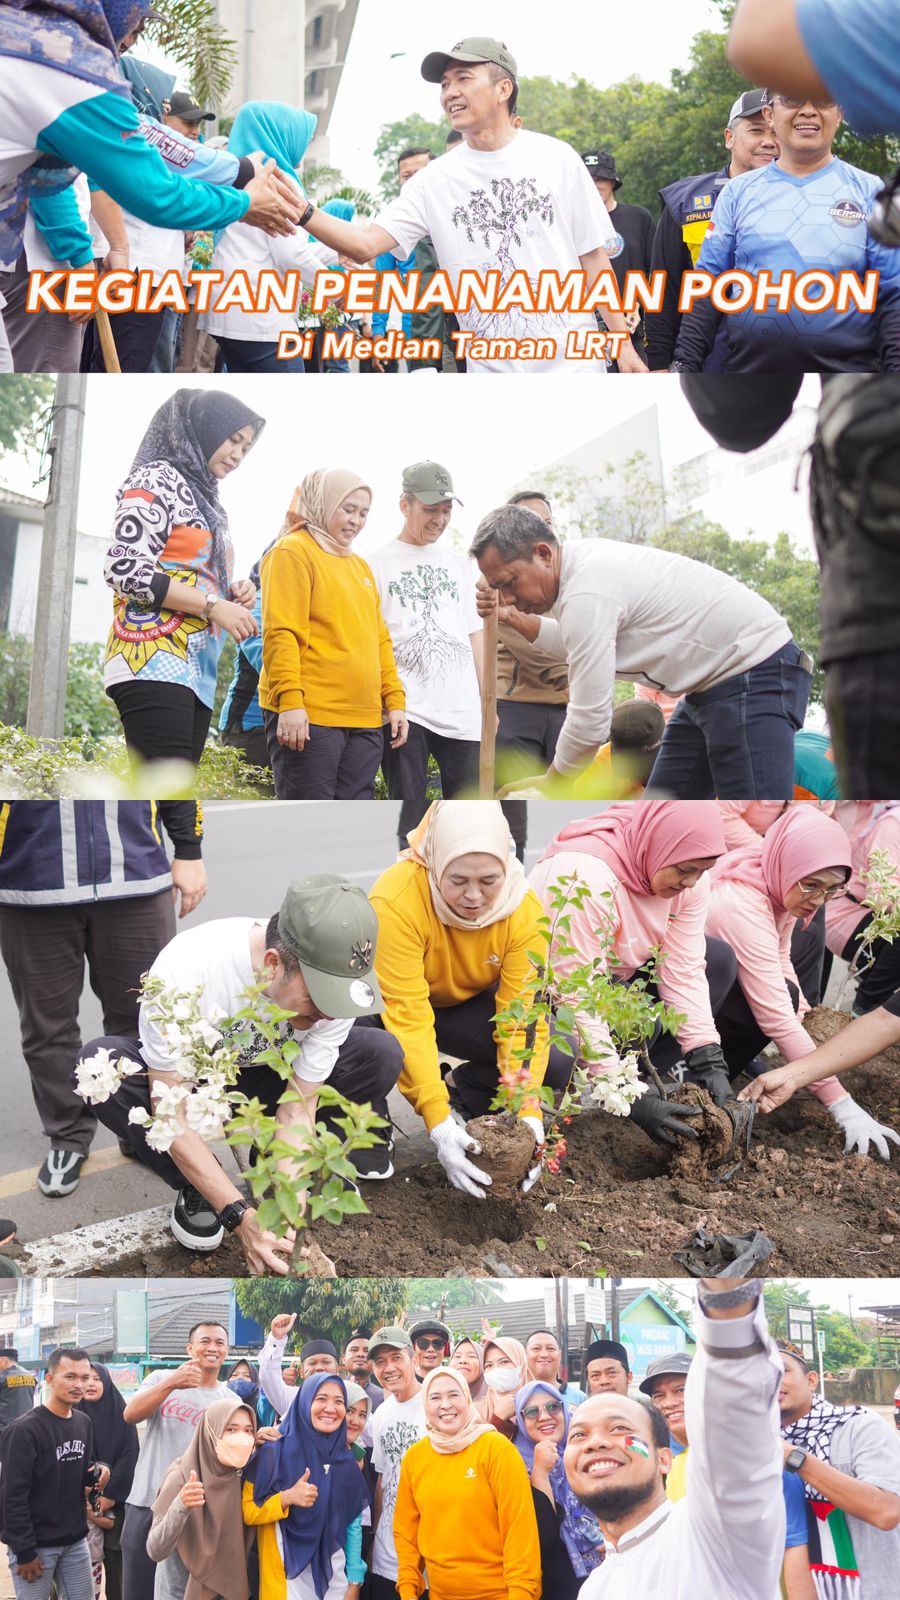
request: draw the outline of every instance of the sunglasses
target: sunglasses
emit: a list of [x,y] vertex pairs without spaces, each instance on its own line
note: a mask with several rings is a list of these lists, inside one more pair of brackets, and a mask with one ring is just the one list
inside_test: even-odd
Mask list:
[[438,1350],[444,1350],[446,1341],[439,1337],[435,1337],[421,1336],[414,1341],[417,1348],[423,1350],[427,1349]]
[[529,1421],[535,1421],[543,1412],[549,1417],[557,1417],[563,1413],[564,1405],[560,1400],[540,1405],[530,1406],[522,1410],[522,1417]]
[[808,100],[780,95],[776,99],[787,109],[796,110],[807,104],[812,104],[815,109],[821,111],[834,109],[836,104],[834,100],[823,101],[814,99]]
[[813,882],[805,882],[800,880],[796,886],[806,897],[819,899],[824,903],[845,896],[847,892],[846,886],[842,884],[830,887]]

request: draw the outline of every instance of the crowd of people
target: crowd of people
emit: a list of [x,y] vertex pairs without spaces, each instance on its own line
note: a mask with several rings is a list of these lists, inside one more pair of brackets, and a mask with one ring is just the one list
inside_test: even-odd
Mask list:
[[[218,719],[221,740],[238,749],[280,799],[364,799],[374,797],[380,771],[385,795],[402,801],[401,839],[423,814],[433,758],[444,799],[477,792],[486,700],[496,680],[496,780],[499,791],[558,792],[581,798],[640,796],[645,789],[682,798],[836,798],[841,790],[828,735],[805,726],[813,663],[775,607],[741,582],[706,564],[656,547],[604,539],[561,541],[546,492],[527,488],[481,519],[466,558],[447,537],[457,496],[450,469],[433,460],[415,462],[398,472],[399,532],[364,558],[353,548],[372,511],[372,491],[361,474],[345,467],[310,471],[296,487],[277,535],[268,538],[248,576],[235,579],[232,541],[219,485],[245,461],[266,423],[245,401],[216,389],[179,389],[156,411],[121,488],[104,570],[113,594],[113,617],[105,654],[105,690],[118,708],[128,749],[138,760],[200,762],[216,703],[221,652],[229,635],[237,645],[235,665]],[[484,623],[496,613],[498,645],[484,661]],[[631,680],[636,698],[616,705],[616,682]]]
[[485,1320],[481,1331],[456,1334],[435,1316],[384,1327],[353,1326],[340,1345],[310,1332],[286,1366],[285,1351],[297,1314],[278,1313],[258,1354],[229,1360],[228,1331],[216,1322],[199,1322],[189,1331],[184,1364],[151,1370],[126,1400],[107,1369],[76,1347],[52,1351],[42,1390],[11,1349],[0,1354],[0,1538],[8,1547],[16,1597],[46,1597],[54,1580],[64,1600],[99,1600],[104,1574],[106,1600],[419,1600],[592,1600],[662,1594],[751,1600],[888,1600],[900,1568],[900,1436],[877,1415],[859,1406],[832,1406],[818,1390],[818,1376],[796,1346],[769,1337],[759,1280],[713,1278],[698,1284],[694,1348],[656,1358],[637,1384],[624,1343],[604,1335],[581,1349],[581,1387],[566,1378],[570,1356],[549,1328],[535,1329],[521,1342]]
[[[678,1020],[678,1033],[658,1030],[646,1043],[657,1082],[647,1081],[627,1112],[630,1122],[662,1146],[696,1138],[695,1111],[659,1092],[683,1077],[705,1088],[717,1105],[733,1107],[743,1073],[752,1081],[740,1092],[770,1110],[807,1084],[851,1151],[889,1157],[898,1137],[850,1096],[834,1071],[862,1064],[900,1035],[900,976],[896,941],[870,936],[864,875],[874,856],[900,871],[897,803],[622,802],[563,826],[526,876],[499,801],[442,801],[433,805],[368,893],[329,871],[293,878],[274,914],[213,918],[174,935],[173,883],[185,916],[206,894],[200,811],[194,802],[15,802],[8,806],[0,865],[0,946],[21,1020],[23,1049],[49,1151],[37,1182],[46,1196],[74,1193],[99,1120],[173,1191],[172,1233],[189,1250],[214,1250],[229,1230],[239,1239],[250,1272],[287,1273],[292,1236],[276,1240],[202,1135],[181,1122],[164,1150],[147,1129],[155,1109],[179,1081],[179,1043],[139,987],[145,971],[171,995],[195,995],[210,1024],[237,1017],[256,982],[252,1005],[265,1015],[269,1001],[291,1015],[278,1034],[300,1044],[289,1083],[259,1056],[257,1030],[235,1024],[239,1088],[276,1117],[284,1139],[336,1114],[316,1101],[323,1083],[386,1121],[374,1145],[354,1152],[358,1182],[388,1180],[393,1173],[388,1097],[396,1085],[422,1122],[450,1184],[483,1203],[491,1189],[465,1122],[486,1112],[524,1041],[523,1008],[537,989],[535,954],[548,949],[548,926],[561,885],[576,884],[565,935],[555,935],[549,953],[551,989],[588,965],[622,985],[641,979]],[[566,1028],[547,1010],[536,1021],[526,1063],[533,1087],[520,1106],[536,1148],[523,1193],[539,1181],[545,1132],[538,1087],[562,1092],[578,1060],[593,1074],[616,1075],[626,1043],[610,1036],[603,1004],[580,992],[566,1000]],[[801,1021],[821,1001],[832,957],[850,962],[865,943],[851,1026],[818,1049]],[[115,1089],[93,1106],[78,1093],[74,1072],[99,1054],[129,1065]],[[104,1014],[105,1036],[82,1047],[77,1011],[86,962]],[[161,839],[161,822],[175,845],[171,870]],[[772,1043],[786,1064],[777,1067],[762,1054]]]
[[[579,152],[562,139],[531,131],[519,106],[520,64],[504,41],[476,35],[425,56],[420,73],[436,87],[449,130],[444,153],[414,145],[398,155],[399,196],[365,220],[342,198],[315,205],[304,194],[301,168],[318,120],[302,107],[265,100],[241,104],[226,137],[203,138],[212,113],[183,92],[162,94],[156,73],[128,67],[127,57],[152,9],[138,0],[49,0],[40,7],[9,0],[0,6],[0,90],[8,82],[11,125],[0,172],[0,283],[6,304],[0,370],[35,371],[100,370],[111,361],[92,322],[25,310],[28,272],[70,268],[143,272],[154,281],[211,267],[227,281],[238,272],[252,290],[264,272],[295,274],[309,288],[321,270],[362,265],[427,282],[439,270],[455,285],[465,270],[496,271],[505,286],[514,275],[613,274],[621,290],[625,272],[668,274],[661,310],[588,310],[389,312],[354,318],[337,296],[330,325],[372,336],[399,329],[423,344],[407,365],[434,371],[701,371],[900,371],[900,254],[874,237],[867,225],[884,177],[854,167],[833,152],[842,108],[822,89],[811,98],[751,88],[722,110],[725,164],[715,172],[687,173],[660,188],[660,217],[616,197],[623,183],[613,151],[595,148]],[[318,336],[311,355],[278,352],[282,334],[297,334],[301,308],[221,309],[125,311],[111,317],[114,364],[123,370],[303,371],[349,371],[347,356],[329,356]],[[747,273],[878,273],[877,307],[724,314],[705,298],[682,316],[677,298],[684,273],[695,266],[716,275],[736,267]],[[608,355],[576,356],[568,344],[597,334],[597,322],[618,340]],[[371,374],[398,369],[398,358],[367,355],[360,366]]]

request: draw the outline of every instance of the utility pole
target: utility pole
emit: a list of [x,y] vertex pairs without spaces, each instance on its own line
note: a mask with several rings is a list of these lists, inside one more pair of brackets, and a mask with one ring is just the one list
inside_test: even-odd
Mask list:
[[609,1281],[610,1287],[610,1314],[609,1318],[610,1324],[610,1336],[612,1340],[620,1341],[619,1290],[623,1279],[616,1277],[611,1277]]
[[77,529],[77,513],[86,390],[85,376],[77,374],[61,374],[57,377],[50,446],[51,468],[43,525],[26,732],[34,737],[57,738],[63,735]]

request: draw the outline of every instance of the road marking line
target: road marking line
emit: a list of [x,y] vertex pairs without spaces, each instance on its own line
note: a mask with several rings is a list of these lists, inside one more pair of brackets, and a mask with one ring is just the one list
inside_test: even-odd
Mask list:
[[[130,1158],[124,1156],[116,1146],[92,1152],[86,1165],[82,1170],[82,1178],[88,1178],[96,1174],[129,1164]],[[0,1198],[10,1198],[26,1192],[35,1186],[40,1167],[36,1167],[8,1174],[0,1179]]]

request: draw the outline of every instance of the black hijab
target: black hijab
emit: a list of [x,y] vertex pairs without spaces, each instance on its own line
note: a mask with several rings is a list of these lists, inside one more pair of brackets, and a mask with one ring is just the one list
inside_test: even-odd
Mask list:
[[92,1424],[95,1459],[110,1466],[110,1478],[103,1495],[123,1505],[131,1489],[138,1458],[139,1444],[137,1426],[124,1421],[125,1400],[117,1388],[107,1368],[94,1360],[90,1364],[103,1383],[103,1395],[96,1401],[81,1400],[73,1407],[88,1417]]
[[266,422],[242,401],[224,391],[205,389],[179,389],[157,410],[148,427],[132,464],[131,473],[158,461],[173,466],[188,483],[218,547],[227,531],[227,515],[219,499],[219,482],[209,470],[209,461],[216,451],[234,432],[248,425],[253,428],[255,443]]

